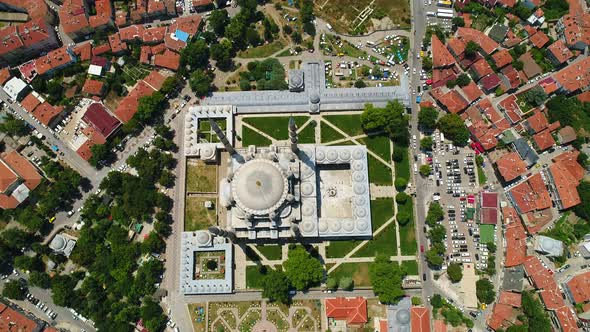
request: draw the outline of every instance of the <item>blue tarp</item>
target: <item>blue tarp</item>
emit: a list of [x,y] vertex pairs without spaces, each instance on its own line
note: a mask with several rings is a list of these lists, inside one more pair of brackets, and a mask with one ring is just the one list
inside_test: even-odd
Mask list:
[[190,36],[189,35],[189,34],[181,30],[176,29],[178,30],[175,31],[175,35],[177,38],[178,39],[184,42],[187,42]]

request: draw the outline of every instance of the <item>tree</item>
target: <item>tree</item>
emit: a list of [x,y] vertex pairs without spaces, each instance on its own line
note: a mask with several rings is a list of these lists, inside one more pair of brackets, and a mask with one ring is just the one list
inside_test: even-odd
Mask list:
[[293,43],[297,44],[301,44],[302,40],[302,36],[301,35],[298,31],[294,31],[291,35],[291,40],[292,38]]
[[488,251],[492,254],[494,254],[495,253],[497,249],[496,245],[492,242],[487,242],[486,246],[487,246]]
[[422,68],[427,71],[429,71],[431,70],[433,66],[433,62],[432,58],[428,56],[424,56],[422,59]]
[[229,16],[227,10],[223,9],[217,10],[212,11],[210,17],[209,15],[208,21],[209,25],[218,37],[222,37],[224,35],[226,26],[230,23]]
[[5,283],[2,293],[2,297],[3,296],[7,298],[18,300],[24,300],[26,292],[25,288],[19,281],[15,280],[9,280],[9,281]]
[[285,273],[281,271],[274,270],[270,270],[267,275],[263,277],[262,284],[262,297],[267,298],[272,302],[277,301],[286,304],[290,302],[289,293],[291,286],[289,279]]
[[44,272],[33,271],[30,273],[29,280],[30,284],[34,286],[42,288],[47,289],[51,286],[51,279],[48,274]]
[[392,263],[387,255],[382,254],[378,254],[373,263],[369,268],[369,274],[374,293],[379,297],[380,302],[385,303],[395,303],[405,294],[401,286],[402,282],[402,279],[405,275],[400,266]]
[[495,298],[495,292],[493,284],[487,279],[481,279],[476,282],[476,295],[478,299],[481,303],[489,304],[493,302]]
[[361,115],[361,123],[364,130],[368,132],[382,130],[386,132],[393,141],[402,145],[407,145],[409,142],[409,133],[408,128],[409,124],[405,109],[403,105],[398,101],[388,102],[385,108],[377,108],[370,104],[366,104],[363,112]]
[[447,114],[440,118],[437,123],[437,127],[441,130],[447,139],[451,140],[455,144],[461,146],[465,145],[469,138],[469,130],[468,130],[460,116],[456,114]]
[[441,308],[443,305],[443,300],[440,294],[434,294],[431,298],[430,300],[430,304],[436,309]]
[[536,107],[543,105],[545,101],[548,97],[544,90],[541,86],[537,86],[524,93],[524,98],[527,102]]
[[354,87],[357,88],[365,88],[366,86],[365,82],[361,79],[357,79],[354,84]]
[[144,254],[155,253],[160,253],[164,251],[166,245],[162,238],[156,233],[152,231],[149,234],[144,240],[141,244],[141,250]]
[[393,161],[399,163],[403,161],[407,156],[408,152],[406,148],[396,145],[394,145],[392,156]]
[[432,136],[427,136],[423,138],[422,138],[420,142],[420,147],[425,150],[432,150],[433,142]]
[[400,227],[401,225],[402,227],[406,225],[410,222],[411,218],[410,214],[408,212],[404,211],[399,211],[396,216],[396,219]]
[[551,331],[551,323],[547,312],[540,301],[535,296],[531,291],[522,291],[522,309],[528,323],[529,327],[528,331],[543,332],[547,332]]
[[423,130],[430,131],[434,130],[436,128],[436,124],[438,117],[438,112],[435,108],[431,107],[422,107],[418,114],[418,124]]
[[326,283],[326,288],[333,291],[337,289],[338,287],[338,283],[339,283],[337,279],[333,277],[328,277]]
[[465,47],[465,51],[464,52],[467,57],[474,57],[480,49],[480,47],[476,42],[472,41],[468,41]]
[[77,280],[70,275],[57,275],[52,278],[51,285],[52,298],[55,304],[61,306],[70,306],[73,302],[72,292],[77,284]]
[[408,200],[409,196],[409,195],[404,192],[399,192],[398,194],[397,192],[395,199],[398,204],[403,204]]
[[341,289],[349,291],[353,289],[354,285],[354,280],[350,277],[342,277],[339,282],[339,286]]
[[92,154],[89,160],[89,162],[92,166],[97,167],[101,161],[105,160],[106,161],[112,159],[112,153],[109,148],[106,144],[93,144],[90,149]]
[[204,40],[198,39],[197,40],[189,43],[186,47],[181,50],[181,64],[190,66],[192,70],[199,69],[205,69],[209,62],[209,47]]
[[224,71],[230,70],[233,66],[233,62],[232,58],[234,54],[233,51],[233,46],[231,42],[227,39],[223,39],[220,43],[211,45],[210,52],[211,50],[211,56],[216,62],[217,67],[221,70]]
[[312,286],[319,284],[322,280],[324,276],[324,269],[319,260],[313,257],[302,247],[299,246],[292,250],[290,250],[288,254],[288,259],[283,264],[285,272],[291,283],[297,290],[305,290]]
[[425,252],[425,257],[427,262],[430,267],[438,269],[442,266],[444,262],[443,257],[440,256],[437,250],[431,249],[430,249]]
[[465,26],[465,22],[463,18],[458,16],[452,19],[452,24],[458,27],[463,27]]
[[212,79],[207,73],[199,69],[192,72],[189,80],[189,84],[191,88],[199,98],[207,95],[211,88]]
[[288,25],[284,25],[282,29],[285,34],[290,35],[294,32],[293,31],[292,27]]
[[420,166],[419,171],[422,176],[425,177],[429,176],[431,172],[431,166],[427,164],[425,164]]
[[408,183],[408,180],[402,177],[396,177],[394,182],[395,188],[399,191],[404,191]]
[[513,68],[520,71],[523,70],[524,66],[524,63],[522,61],[518,60],[514,60],[512,63]]
[[30,257],[32,256],[21,255],[23,256],[18,256],[14,258],[14,266],[19,269],[25,271],[39,271],[44,270],[45,267],[43,262],[38,256]]
[[171,188],[174,185],[175,177],[171,172],[167,170],[163,170],[158,181],[160,185],[161,185],[167,188]]
[[580,197],[581,203],[574,207],[574,211],[578,217],[586,220],[590,220],[590,182],[583,181],[578,185],[577,190]]
[[463,274],[462,273],[462,269],[459,263],[452,263],[450,265],[449,263],[447,270],[447,274],[450,280],[454,283],[459,282],[462,278]]
[[459,75],[456,80],[456,84],[460,86],[460,87],[464,87],[468,85],[471,81],[471,80],[468,74],[463,73]]
[[148,331],[161,331],[165,330],[167,318],[164,314],[162,309],[158,303],[154,301],[151,297],[146,297],[140,309],[140,315],[142,320],[145,327]]
[[0,124],[0,132],[5,133],[11,136],[17,136],[19,137],[27,135],[30,133],[30,129],[23,120],[17,119],[11,114],[7,114],[4,118],[4,122]]

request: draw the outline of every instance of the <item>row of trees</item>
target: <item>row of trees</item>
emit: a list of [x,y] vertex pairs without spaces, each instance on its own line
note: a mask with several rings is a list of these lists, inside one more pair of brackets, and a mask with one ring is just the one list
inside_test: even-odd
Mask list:
[[382,108],[375,107],[371,104],[366,104],[363,112],[361,115],[361,125],[366,132],[373,132],[384,131],[395,143],[406,147],[409,143],[409,136],[410,136],[408,128],[409,124],[409,118],[404,107],[399,101],[395,100],[387,103],[386,107]]
[[444,218],[444,211],[438,202],[432,202],[429,207],[425,221],[429,228],[428,235],[431,245],[430,249],[426,251],[425,256],[427,263],[431,268],[440,269],[444,263],[444,256],[446,249],[444,245],[444,241],[446,237],[446,229],[443,225],[438,223]]

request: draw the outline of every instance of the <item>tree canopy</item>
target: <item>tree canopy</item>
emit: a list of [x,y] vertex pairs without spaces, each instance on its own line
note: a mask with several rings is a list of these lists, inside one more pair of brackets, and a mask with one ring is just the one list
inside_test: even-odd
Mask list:
[[285,273],[281,271],[274,270],[270,270],[263,278],[262,283],[262,297],[267,298],[271,301],[277,301],[286,304],[290,302],[289,293],[291,286],[289,279]]
[[289,251],[287,260],[283,264],[285,272],[291,283],[297,290],[305,290],[312,286],[319,284],[323,280],[324,274],[324,269],[321,263],[318,259],[313,257],[301,246],[298,246],[294,249]]
[[430,131],[434,130],[436,128],[436,124],[438,117],[438,112],[435,108],[431,107],[422,107],[419,112],[418,115],[418,125],[425,130]]
[[460,281],[461,280],[463,275],[461,265],[457,263],[450,263],[447,269],[447,274],[450,280],[455,283]]
[[19,281],[15,280],[9,280],[9,281],[5,283],[2,292],[2,296],[3,296],[10,299],[20,300],[24,300],[26,292],[26,289]]
[[186,47],[181,50],[181,63],[184,67],[186,65],[191,67],[192,70],[201,69],[205,69],[209,63],[209,47],[204,40],[196,39],[197,40],[188,43]]
[[400,266],[392,263],[387,255],[382,254],[378,254],[373,263],[369,269],[369,274],[374,293],[379,297],[380,302],[385,303],[396,303],[400,298],[404,296],[404,292],[401,286],[403,277],[406,275]]
[[408,120],[404,106],[399,101],[395,100],[387,104],[385,108],[377,108],[370,104],[366,104],[363,112],[361,115],[361,123],[364,130],[368,132],[384,130],[388,134],[393,141],[399,144],[407,145],[409,141]]
[[489,304],[493,302],[495,298],[496,293],[495,292],[493,284],[487,279],[481,279],[476,282],[476,295],[478,299],[481,303]]
[[447,139],[451,140],[454,144],[462,146],[466,144],[469,138],[470,133],[460,116],[456,114],[446,114],[437,121],[437,126],[443,133]]
[[189,84],[192,90],[198,97],[202,97],[208,95],[211,88],[212,79],[208,73],[200,69],[197,69],[190,74]]
[[212,11],[208,19],[208,24],[218,37],[222,37],[224,35],[226,26],[229,24],[230,20],[228,13],[226,9],[216,10]]

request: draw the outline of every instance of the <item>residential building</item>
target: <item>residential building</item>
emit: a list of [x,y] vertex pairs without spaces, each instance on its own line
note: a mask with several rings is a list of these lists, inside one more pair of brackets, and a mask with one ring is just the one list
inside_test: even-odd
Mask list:
[[32,88],[19,78],[17,77],[13,77],[4,84],[3,89],[12,101],[18,101],[22,100],[31,89]]
[[538,133],[549,127],[549,123],[543,112],[537,111],[523,122],[523,126],[527,131],[531,135]]
[[89,95],[102,96],[102,95],[104,91],[104,83],[101,81],[96,80],[92,79],[87,79],[82,89],[82,92]]
[[527,142],[524,138],[518,138],[513,142],[513,146],[520,156],[522,160],[526,162],[527,167],[531,167],[538,162],[539,157]]
[[541,152],[546,150],[556,145],[556,143],[550,131],[548,130],[543,130],[543,131],[534,135],[533,136],[533,140],[537,148],[537,151]]
[[5,66],[9,64],[23,63],[23,62],[37,56],[43,52],[49,51],[59,46],[59,43],[55,31],[43,19],[38,18],[17,26],[8,26],[0,29],[0,38],[2,41],[0,45],[0,65]]
[[436,35],[437,34],[432,34],[431,46],[432,50],[433,68],[447,68],[454,65],[456,61],[455,59],[445,46]]
[[345,321],[347,326],[356,327],[362,327],[368,322],[367,311],[367,300],[361,297],[351,298],[337,297],[339,298],[331,298],[325,300],[326,315],[329,319]]
[[0,302],[0,331],[14,332],[39,332],[43,329],[44,324],[37,320],[33,319],[25,314],[10,307],[5,304]]
[[492,58],[495,64],[498,69],[502,68],[507,65],[511,63],[512,63],[513,59],[508,50],[505,49],[501,49],[503,50],[498,51],[493,54],[492,53]]
[[578,137],[574,128],[570,126],[565,126],[559,130],[557,136],[560,144],[566,144],[572,142]]
[[72,49],[68,46],[64,46],[62,47],[51,51],[44,56],[40,57],[35,60],[35,65],[36,71],[38,75],[51,75],[54,71],[65,67],[76,62],[77,59]]
[[584,303],[590,301],[590,270],[577,275],[570,279],[566,284],[566,293],[570,299],[574,303]]
[[178,52],[187,45],[187,43],[199,30],[202,24],[202,19],[200,15],[191,15],[177,18],[168,28],[164,41],[167,47],[172,50]]
[[473,63],[470,68],[470,72],[472,76],[475,81],[479,81],[481,78],[494,73],[493,69],[491,67],[485,59],[481,58],[480,59]]
[[0,0],[0,10],[4,11],[15,12],[26,12],[31,20],[43,19],[47,23],[52,24],[55,20],[55,16],[51,10],[50,12],[48,5],[42,0]]
[[461,39],[466,45],[470,40],[478,44],[484,54],[489,55],[493,53],[499,46],[499,44],[491,38],[484,33],[478,30],[471,28],[459,27],[457,31],[457,38]]
[[559,19],[556,25],[556,31],[560,39],[564,40],[567,46],[570,48],[582,51],[590,45],[590,13],[581,10],[576,12],[570,12]]
[[529,38],[530,42],[537,48],[540,49],[544,47],[550,40],[548,36],[542,31],[539,30]]
[[155,66],[164,68],[169,69],[173,71],[177,71],[180,66],[180,56],[178,53],[171,51],[167,49],[163,54],[156,54],[154,58],[154,62]]
[[509,27],[505,25],[501,24],[495,24],[490,30],[488,34],[489,37],[493,40],[498,43],[502,42],[506,36],[509,29]]
[[114,113],[119,120],[124,123],[128,122],[136,114],[140,98],[146,96],[150,96],[156,91],[160,89],[165,79],[163,75],[156,71],[152,71],[147,77],[139,81],[136,85],[120,103]]
[[516,179],[526,171],[527,167],[526,163],[523,161],[517,152],[510,152],[505,154],[496,161],[496,166],[498,171],[502,177],[504,182],[510,182]]
[[104,29],[108,27],[114,27],[113,15],[113,11],[110,0],[95,0],[94,4],[96,12],[96,15],[89,16],[89,25],[94,29]]
[[436,89],[431,90],[430,92],[434,99],[446,110],[451,113],[459,113],[468,107],[469,103],[465,99],[458,91],[454,89],[450,90],[445,93],[444,90],[445,88],[441,87]]
[[584,176],[585,172],[583,168],[577,161],[577,157],[579,151],[564,153],[554,158],[554,163],[549,166],[549,172],[546,173],[549,177],[551,186],[555,195],[554,199],[557,206],[560,210],[571,208],[581,202],[577,189],[577,186]]
[[529,80],[543,73],[542,69],[534,60],[530,52],[526,52],[526,53],[522,55],[517,59],[523,63],[523,70],[522,70],[525,75],[527,80]]
[[94,31],[90,24],[87,14],[88,10],[86,2],[83,0],[64,0],[59,12],[59,18],[63,33],[65,33],[71,38],[76,40],[81,39]]
[[582,91],[586,91],[590,89],[590,57],[585,57],[570,64],[553,75],[553,77],[559,85],[559,90],[564,93],[569,94],[573,94]]
[[0,158],[0,208],[5,209],[13,209],[28,198],[30,191],[34,190],[42,181],[42,176],[30,162],[16,151],[7,153],[3,153]]
[[563,64],[573,57],[573,53],[571,51],[562,40],[559,40],[547,47],[547,56],[555,67],[559,66]]
[[[504,236],[506,240],[505,267],[514,267],[522,264],[526,256],[526,243],[527,235],[516,210],[512,207],[507,207],[503,209],[503,214],[506,220],[511,220],[511,222],[505,224],[506,230],[505,228]],[[512,219],[506,218],[510,214]]]

